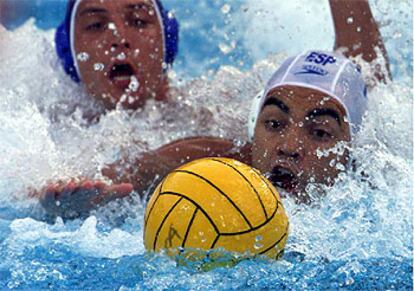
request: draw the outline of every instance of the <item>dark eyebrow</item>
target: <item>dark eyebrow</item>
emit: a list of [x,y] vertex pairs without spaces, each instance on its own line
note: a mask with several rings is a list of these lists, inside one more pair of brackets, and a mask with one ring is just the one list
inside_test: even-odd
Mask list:
[[94,14],[107,13],[107,10],[103,9],[104,8],[92,7],[88,7],[90,8],[86,8],[79,14],[82,16],[86,14]]
[[273,105],[276,106],[285,113],[287,113],[288,114],[290,110],[288,106],[285,103],[274,97],[270,97],[272,98],[267,99],[262,108],[263,109],[267,106]]
[[308,119],[309,118],[313,118],[323,116],[329,116],[333,118],[337,121],[339,125],[341,125],[341,121],[339,113],[335,110],[327,108],[317,108],[312,110],[307,114]]
[[151,9],[152,9],[148,4],[142,3],[138,3],[136,4],[128,4],[124,7],[128,10],[132,10],[147,9],[149,11]]

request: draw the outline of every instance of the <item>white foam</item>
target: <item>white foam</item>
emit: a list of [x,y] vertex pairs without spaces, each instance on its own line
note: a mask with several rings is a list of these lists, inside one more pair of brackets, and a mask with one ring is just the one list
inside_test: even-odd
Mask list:
[[[182,137],[201,134],[246,139],[246,120],[250,99],[258,92],[286,55],[279,54],[257,62],[253,68],[245,72],[230,66],[222,66],[217,73],[201,77],[186,84],[174,97],[175,105],[163,106],[150,101],[144,110],[130,117],[125,112],[116,110],[104,116],[98,124],[87,127],[81,117],[85,111],[93,110],[96,106],[83,91],[64,74],[59,64],[53,48],[53,32],[40,32],[30,21],[14,32],[2,32],[8,45],[0,57],[0,125],[0,152],[4,158],[0,160],[0,202],[9,201],[13,195],[23,197],[25,188],[38,185],[49,178],[82,176],[99,177],[99,171],[103,164],[116,160],[124,151],[134,155]],[[315,207],[297,206],[286,200],[286,206],[291,216],[291,237],[287,249],[301,251],[310,256],[333,258],[398,255],[411,254],[413,186],[411,180],[413,176],[412,139],[412,91],[406,69],[402,68],[395,84],[378,88],[370,94],[369,111],[365,125],[356,139],[352,154],[358,162],[358,171],[345,176],[329,191],[329,195]],[[79,254],[111,258],[143,252],[139,219],[133,222],[136,229],[100,231],[96,225],[105,215],[98,213],[96,218],[90,218],[74,230],[65,225],[50,226],[30,219],[14,220],[11,225],[12,233],[7,237],[6,246],[17,249],[35,245],[60,242]],[[368,182],[363,182],[362,169],[368,176]],[[142,218],[142,209],[133,210]],[[273,1],[266,1],[264,5],[270,5]],[[171,76],[180,76],[175,71]],[[178,78],[172,81],[178,83]]]
[[20,219],[15,220],[10,224],[11,233],[7,239],[9,249],[17,253],[22,252],[27,245],[33,245],[44,246],[51,243],[58,243],[65,246],[75,252],[77,252],[84,256],[106,258],[116,258],[140,254],[144,252],[142,231],[133,232],[129,232],[116,228],[108,232],[102,232],[97,229],[97,217],[91,216],[84,221],[77,230],[70,230],[60,221],[53,225],[48,225],[47,223],[36,221],[30,218]]

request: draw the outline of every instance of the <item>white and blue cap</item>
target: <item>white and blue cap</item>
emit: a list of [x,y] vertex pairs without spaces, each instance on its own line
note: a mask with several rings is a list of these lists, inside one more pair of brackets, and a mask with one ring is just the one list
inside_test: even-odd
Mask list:
[[313,89],[325,93],[329,96],[335,98],[345,109],[350,126],[351,134],[355,134],[358,130],[362,122],[367,106],[367,89],[359,67],[351,61],[342,55],[336,53],[321,51],[310,51],[294,57],[288,58],[273,75],[262,92],[255,97],[250,114],[248,122],[248,129],[249,139],[253,140],[254,133],[258,116],[269,92],[278,87],[285,86],[298,86]]

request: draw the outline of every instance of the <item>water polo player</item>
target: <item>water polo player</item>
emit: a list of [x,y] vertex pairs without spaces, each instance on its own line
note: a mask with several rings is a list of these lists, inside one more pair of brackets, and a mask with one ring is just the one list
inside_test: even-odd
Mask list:
[[[124,196],[134,189],[140,193],[148,191],[172,170],[185,163],[199,158],[216,156],[234,158],[253,166],[269,177],[272,183],[299,202],[311,202],[305,187],[311,183],[332,185],[340,172],[349,169],[350,159],[347,151],[331,151],[340,143],[349,144],[352,140],[352,136],[359,130],[367,107],[367,88],[364,82],[359,68],[352,62],[340,54],[318,51],[312,51],[290,58],[285,61],[268,82],[263,92],[256,99],[249,122],[249,137],[251,141],[243,146],[235,146],[232,141],[217,138],[201,137],[176,141],[153,152],[145,153],[133,164],[121,161],[103,170],[103,174],[112,180],[116,185],[107,186],[101,182],[65,183],[48,186],[41,201],[50,214],[65,217],[76,217],[87,212],[93,205]],[[72,195],[81,196],[84,203],[79,204],[79,199],[70,200]],[[67,201],[57,205],[56,201]]]
[[[178,50],[178,22],[171,13],[164,9],[160,0],[68,0],[66,17],[56,32],[56,48],[65,70],[75,82],[82,83],[89,95],[103,104],[106,110],[114,109],[119,102],[123,108],[134,110],[143,106],[146,100],[151,99],[166,101],[170,95],[168,80],[166,73],[168,67],[172,65]],[[345,48],[347,56],[355,56],[361,54],[366,61],[370,62],[377,57],[376,47],[380,48],[385,57],[385,51],[378,28],[372,16],[368,1],[349,1],[329,0],[334,22],[336,37],[335,48]],[[349,22],[348,15],[352,15],[353,22]],[[378,72],[379,78],[384,78]]]
[[[248,145],[242,148],[234,147],[233,142],[215,138],[198,138],[182,140],[163,147],[156,151],[143,154],[134,165],[121,161],[102,172],[114,182],[121,185],[108,186],[100,182],[82,181],[67,183],[63,182],[51,185],[40,195],[42,203],[50,214],[62,216],[71,211],[75,216],[85,213],[96,205],[126,195],[133,189],[142,194],[160,178],[176,167],[187,161],[208,156],[220,156],[237,158],[258,168],[269,175],[273,182],[298,196],[310,181],[331,184],[340,169],[325,168],[328,159],[320,160],[312,151],[320,144],[327,148],[334,146],[339,141],[350,141],[351,132],[345,128],[350,126],[343,119],[346,110],[353,107],[341,107],[340,99],[327,93],[335,93],[331,87],[323,87],[321,82],[316,82],[317,88],[332,89],[331,91],[324,90],[314,91],[309,86],[299,89],[291,88],[286,84],[276,87],[269,82],[266,93],[259,103],[267,106],[257,109],[259,120],[254,146]],[[373,19],[367,1],[340,1],[330,0],[336,31],[336,48],[344,47],[343,52],[348,56],[356,56],[362,54],[362,58],[368,61],[376,60],[376,47],[384,49],[377,25]],[[270,154],[274,146],[269,133],[264,130],[274,127],[279,123],[269,120],[264,128],[260,127],[260,119],[264,113],[271,114],[279,109],[284,113],[284,128],[278,140],[279,146],[287,145],[280,152],[286,153],[296,142],[307,143],[298,154],[293,153],[293,157],[277,164],[268,157],[260,158],[260,154]],[[316,107],[314,101],[321,97],[321,93],[329,99],[322,102],[333,106],[334,110],[309,112],[295,128],[290,114],[294,113],[297,121],[300,115],[295,111],[309,109],[314,105],[314,109],[325,109]],[[320,62],[326,66],[344,64],[345,59],[337,55],[314,52],[316,55],[307,60],[315,59],[315,66]],[[320,129],[315,129],[314,137],[322,136],[320,142],[314,139],[310,142],[296,139],[306,120],[306,126],[317,124],[321,120]],[[281,95],[291,98],[277,103],[281,106],[266,103],[270,93],[273,97]],[[382,80],[389,72],[385,69],[379,72],[374,72],[370,79]],[[347,165],[347,156],[340,156],[338,162]],[[326,70],[314,71],[314,76],[324,76]],[[349,25],[346,15],[353,15],[353,22]],[[303,169],[296,165],[295,158],[303,163]],[[292,108],[291,99],[296,101],[299,107]],[[328,131],[328,126],[332,126],[337,132]],[[301,95],[307,102],[297,101]],[[367,33],[361,35],[356,28]],[[355,77],[356,83],[360,84],[360,79]],[[335,80],[330,78],[331,86]],[[276,131],[272,138],[276,140]],[[333,133],[342,133],[333,137]],[[347,69],[352,63],[347,62]],[[336,125],[332,120],[338,120]],[[296,131],[289,132],[294,127]],[[312,96],[307,99],[306,94]],[[330,142],[323,143],[323,139]],[[307,159],[303,160],[305,153]],[[305,199],[298,197],[299,201]],[[307,83],[305,78],[302,83]],[[86,191],[90,194],[85,196]],[[289,124],[289,131],[286,131]],[[57,199],[60,203],[56,204]]]
[[110,110],[115,108],[117,104],[121,103],[123,108],[134,110],[143,106],[147,99],[166,100],[168,92],[168,79],[166,73],[168,66],[172,65],[178,50],[178,24],[175,18],[164,8],[159,0],[69,0],[65,19],[56,32],[56,48],[65,70],[75,82],[81,82],[89,94],[104,105],[105,109]]
[[332,185],[339,172],[345,170],[350,163],[347,151],[329,151],[341,142],[348,144],[361,125],[367,106],[367,89],[359,69],[356,65],[346,58],[340,55],[326,52],[311,51],[286,60],[283,64],[271,78],[262,94],[258,97],[249,122],[249,137],[252,141],[251,154],[251,164],[262,172],[267,174],[273,184],[286,190],[300,200],[306,200],[306,186],[311,182],[321,184]]
[[[345,150],[331,150],[342,143],[342,148],[346,148],[352,140],[352,136],[359,130],[367,107],[367,89],[359,68],[350,60],[339,54],[320,51],[311,51],[287,59],[268,82],[263,92],[256,98],[249,121],[249,143],[242,147],[237,147],[230,141],[214,138],[196,138],[179,141],[163,147],[150,156],[143,156],[133,170],[117,181],[133,183],[135,189],[146,189],[158,174],[161,177],[184,162],[207,156],[221,156],[235,158],[255,167],[265,174],[274,185],[283,189],[299,202],[309,202],[309,197],[306,188],[309,183],[332,185],[340,172],[348,170],[350,163],[349,153]],[[116,181],[120,169],[116,167],[103,172]]]

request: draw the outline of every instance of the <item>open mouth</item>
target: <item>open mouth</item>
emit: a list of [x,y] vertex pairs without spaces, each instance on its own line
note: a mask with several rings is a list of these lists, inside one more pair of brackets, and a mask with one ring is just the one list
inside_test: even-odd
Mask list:
[[123,89],[127,88],[128,87],[131,80],[131,78],[135,73],[133,68],[130,64],[126,63],[122,63],[124,64],[116,64],[111,68],[110,72],[109,77],[114,84],[119,87]]
[[288,191],[291,191],[296,188],[297,184],[297,182],[296,175],[290,170],[286,168],[278,166],[276,166],[269,175],[268,179],[269,179],[274,186],[282,188]]

